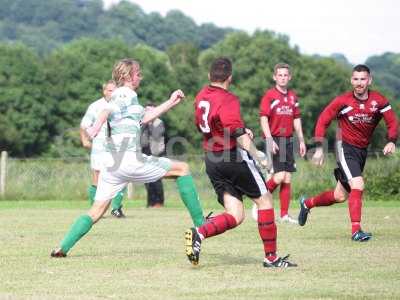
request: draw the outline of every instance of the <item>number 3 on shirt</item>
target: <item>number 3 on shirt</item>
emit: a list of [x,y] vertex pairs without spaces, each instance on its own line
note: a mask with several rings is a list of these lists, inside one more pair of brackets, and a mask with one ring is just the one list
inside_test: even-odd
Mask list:
[[210,110],[210,104],[209,102],[205,100],[200,100],[197,107],[203,111],[202,116],[202,120],[204,124],[200,123],[199,126],[202,132],[204,133],[208,133],[210,132],[210,128],[208,122],[208,117]]

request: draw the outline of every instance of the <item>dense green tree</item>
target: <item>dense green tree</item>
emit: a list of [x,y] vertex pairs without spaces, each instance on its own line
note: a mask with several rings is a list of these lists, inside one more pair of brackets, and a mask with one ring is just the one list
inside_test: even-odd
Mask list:
[[139,61],[142,67],[143,79],[142,84],[138,91],[140,101],[144,104],[148,101],[159,102],[167,99],[175,86],[167,61],[167,55],[144,45],[139,45],[135,47],[129,47],[120,40],[104,40],[80,39],[56,51],[45,60],[46,70],[46,83],[45,88],[46,96],[55,102],[55,107],[52,116],[52,126],[48,127],[51,136],[57,137],[58,146],[61,142],[59,136],[68,137],[70,141],[74,132],[77,139],[79,131],[70,131],[74,128],[77,129],[81,119],[88,105],[95,100],[101,98],[102,83],[112,78],[111,72],[115,62],[126,57],[133,58]]
[[43,83],[45,79],[40,61],[36,55],[24,45],[0,45],[0,149],[9,151],[12,156],[29,156],[37,154],[46,149],[50,137],[47,128],[49,121],[49,115],[53,112],[54,104],[49,99],[43,96],[42,89]]
[[192,43],[204,49],[219,41],[228,32],[233,29],[225,29],[209,24],[199,26],[190,18],[176,10],[171,11],[164,17],[157,13],[146,14],[138,5],[127,1],[122,1],[107,10],[103,10],[103,4],[101,0],[32,0],[28,1],[20,0],[0,0],[0,40],[9,42],[20,41],[37,50],[40,55],[44,55],[63,44],[82,37],[90,37],[104,39],[118,38],[131,45],[135,45],[139,43],[144,43],[160,50],[164,50],[169,46],[179,42],[187,42]]
[[166,52],[169,58],[170,63],[172,68],[172,73],[176,81],[181,89],[188,95],[194,95],[198,90],[201,86],[198,60],[200,51],[195,45],[188,43],[179,43],[168,48]]
[[389,52],[379,56],[373,56],[369,58],[366,63],[371,69],[373,76],[374,81],[380,86],[384,88],[384,92],[388,93],[388,97],[394,98],[397,103],[400,103],[400,54],[397,54]]
[[52,129],[50,128],[52,134],[59,134],[73,126],[79,126],[78,120],[83,114],[88,105],[95,100],[101,97],[101,84],[111,78],[111,70],[114,62],[122,57],[128,56],[129,50],[127,46],[122,42],[117,40],[113,41],[109,40],[105,41],[87,39],[83,39],[72,43],[56,51],[51,55],[45,59],[46,73],[46,94],[57,104],[53,116],[54,120]]
[[[325,58],[315,58],[301,55],[297,48],[290,47],[288,37],[267,31],[256,31],[252,37],[245,33],[234,33],[229,35],[220,43],[201,54],[200,59],[202,66],[209,66],[212,59],[218,56],[227,56],[231,58],[234,64],[232,89],[240,98],[242,102],[242,110],[246,124],[258,134],[260,133],[260,128],[258,114],[260,101],[265,91],[274,85],[272,77],[273,73],[273,68],[276,63],[283,62],[290,64],[293,69],[293,79],[290,86],[295,89],[299,96],[303,115],[305,116],[303,125],[306,137],[311,138],[315,122],[322,108],[335,96],[346,91],[349,73],[347,67],[337,64],[333,59]],[[333,135],[329,135],[332,140]]]
[[[316,119],[326,104],[336,96],[351,88],[349,81],[351,67],[345,63],[337,61],[338,57],[331,58],[302,55],[297,47],[291,47],[287,36],[268,31],[258,31],[251,35],[240,31],[233,32],[206,50],[202,50],[205,45],[211,46],[216,41],[213,30],[219,38],[228,32],[210,25],[198,26],[189,18],[177,11],[170,12],[165,18],[157,13],[145,14],[139,6],[124,1],[104,12],[97,0],[55,1],[47,5],[45,1],[35,0],[41,9],[49,8],[45,13],[32,8],[32,15],[9,16],[8,12],[13,9],[17,14],[21,1],[10,2],[0,0],[0,4],[9,3],[7,8],[0,6],[0,16],[6,16],[0,22],[0,40],[21,40],[32,49],[36,49],[43,57],[39,58],[27,46],[0,44],[1,83],[0,98],[0,147],[9,149],[13,155],[28,156],[44,154],[60,156],[85,153],[79,146],[79,123],[89,103],[101,97],[101,84],[111,78],[111,70],[117,60],[127,57],[137,59],[141,64],[144,78],[137,92],[142,105],[149,101],[159,103],[167,99],[173,90],[180,88],[187,94],[185,101],[163,117],[168,129],[168,137],[181,136],[189,142],[188,152],[201,151],[199,147],[201,135],[197,133],[193,121],[193,101],[198,90],[208,82],[207,74],[211,61],[218,56],[228,56],[234,63],[232,91],[241,99],[243,116],[246,123],[259,137],[260,131],[258,111],[261,98],[266,90],[274,85],[272,74],[274,65],[279,62],[289,63],[293,69],[293,79],[290,86],[299,94],[305,134],[310,142]],[[390,88],[397,85],[399,59],[396,54],[386,54],[382,57],[373,57],[368,62],[373,70],[376,86],[392,99],[399,95]],[[380,148],[385,134],[384,126],[380,126],[372,144],[373,148]],[[97,38],[83,38],[64,45],[65,40],[86,34]],[[80,25],[79,15],[95,20]],[[71,31],[61,30],[60,22],[65,22],[71,26]],[[397,111],[400,107],[400,101],[394,100],[392,105]],[[334,140],[333,125],[328,135],[330,142]],[[75,8],[79,8],[79,14],[72,16]],[[67,16],[71,16],[70,21],[63,20]],[[48,55],[50,48],[57,49]],[[157,50],[149,44],[165,50]],[[204,36],[198,34],[199,30],[203,32]],[[104,35],[111,39],[101,39]]]

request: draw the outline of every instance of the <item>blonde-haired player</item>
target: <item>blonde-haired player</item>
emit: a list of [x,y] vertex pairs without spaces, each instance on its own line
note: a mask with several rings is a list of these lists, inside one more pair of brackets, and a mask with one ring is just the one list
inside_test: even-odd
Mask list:
[[107,109],[102,111],[94,125],[87,130],[89,136],[96,137],[104,123],[108,120],[110,127],[110,136],[108,148],[113,157],[112,164],[101,170],[95,200],[90,210],[76,220],[62,241],[60,247],[52,251],[51,257],[65,257],[67,253],[73,246],[78,241],[91,229],[92,225],[98,221],[105,212],[110,204],[112,198],[126,186],[128,182],[141,183],[152,182],[164,177],[176,178],[177,185],[181,198],[189,211],[195,226],[203,225],[204,219],[198,195],[187,163],[172,160],[162,157],[149,156],[142,154],[140,144],[140,125],[150,122],[180,103],[184,97],[184,93],[180,90],[176,90],[171,94],[170,98],[152,110],[146,111],[139,103],[136,91],[142,79],[141,71],[139,63],[132,59],[123,59],[114,66],[113,77],[118,87],[113,93]]

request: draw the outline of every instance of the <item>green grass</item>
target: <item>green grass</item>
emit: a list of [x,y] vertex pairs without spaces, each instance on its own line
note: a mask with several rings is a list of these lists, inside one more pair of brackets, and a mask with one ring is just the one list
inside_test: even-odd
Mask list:
[[[83,200],[87,198],[87,189],[90,184],[90,175],[89,164],[84,158],[77,158],[68,160],[54,159],[34,159],[26,160],[10,159],[7,168],[6,191],[4,198],[10,200],[46,200],[57,199],[62,201],[67,200]],[[400,163],[400,155],[390,158],[368,159],[365,171],[366,190],[364,196],[365,201],[376,200],[385,201],[396,200],[400,202],[400,193],[399,188],[400,172],[398,167]],[[297,198],[303,194],[313,195],[327,189],[332,189],[336,183],[333,176],[333,168],[335,168],[335,162],[333,155],[329,155],[326,164],[320,168],[315,167],[309,162],[301,159],[297,160],[297,172],[293,174],[292,184],[293,192],[293,198]],[[214,199],[214,192],[205,171],[204,163],[201,156],[189,156],[191,168],[201,199]],[[176,184],[171,180],[163,180],[167,198],[179,198],[176,188]],[[142,184],[135,187],[134,198],[141,200],[146,199],[146,192]]]
[[[162,209],[143,209],[144,201],[131,201],[126,203],[127,219],[112,219],[108,213],[71,251],[67,259],[53,259],[49,257],[50,250],[56,246],[74,219],[85,211],[86,202],[77,201],[31,201],[0,201],[0,299],[264,299],[369,299],[391,299],[400,298],[399,276],[400,272],[400,208],[396,202],[386,202],[380,207],[379,202],[367,203],[363,218],[366,229],[374,233],[373,241],[366,243],[350,242],[348,214],[346,205],[316,209],[312,212],[309,222],[304,228],[283,224],[278,225],[279,238],[278,243],[280,255],[291,253],[291,259],[299,264],[299,268],[288,270],[269,270],[262,267],[262,247],[255,222],[250,217],[238,228],[204,242],[199,267],[191,267],[184,254],[183,232],[190,223],[188,216],[182,205],[172,202]],[[207,207],[215,209],[216,205],[210,202]],[[292,213],[296,215],[297,209],[293,208]]]

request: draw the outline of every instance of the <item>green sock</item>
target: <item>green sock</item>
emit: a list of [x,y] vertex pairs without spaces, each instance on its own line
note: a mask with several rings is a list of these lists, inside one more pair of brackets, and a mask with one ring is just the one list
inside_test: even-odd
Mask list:
[[94,202],[96,192],[97,188],[97,186],[93,185],[91,185],[88,189],[89,202],[90,206],[92,206]]
[[68,254],[67,253],[75,244],[77,242],[90,230],[93,224],[93,221],[91,217],[87,215],[83,215],[76,219],[75,221],[71,227],[69,231],[65,236],[61,243],[61,248],[63,252],[63,253]]
[[204,222],[204,218],[202,209],[199,198],[193,179],[192,175],[186,175],[180,177],[176,180],[179,192],[181,197],[191,216],[193,222],[196,227],[201,226]]
[[112,200],[111,207],[112,205],[112,210],[118,209],[122,207],[122,203],[121,205],[124,196],[125,190],[126,192],[126,187],[121,191],[117,193],[117,194]]

